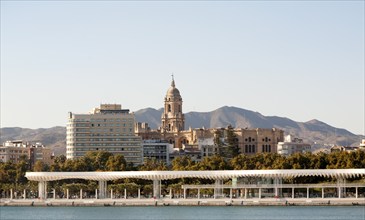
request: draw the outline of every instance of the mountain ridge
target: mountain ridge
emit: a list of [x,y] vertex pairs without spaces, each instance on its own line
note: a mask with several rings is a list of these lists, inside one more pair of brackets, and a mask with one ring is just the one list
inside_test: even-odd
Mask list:
[[[345,145],[358,146],[360,142],[365,136],[354,134],[347,130],[342,128],[337,128],[330,125],[317,119],[312,119],[306,122],[298,122],[286,117],[272,116],[265,116],[258,112],[253,111],[233,106],[224,106],[209,112],[197,112],[193,111],[185,113],[185,129],[192,128],[206,128],[225,127],[229,125],[238,128],[248,128],[252,129],[257,128],[276,128],[284,130],[285,134],[291,134],[310,143],[327,144],[335,143],[339,145]],[[147,122],[152,129],[157,129],[160,125],[160,119],[164,109],[154,110],[155,112],[154,116],[149,115],[149,111],[145,109],[140,110],[135,112],[136,121],[141,122]],[[140,116],[143,111],[143,119],[150,119],[154,117],[158,117],[151,120],[143,120]],[[161,113],[158,116],[157,112]]]
[[[276,116],[265,116],[260,113],[232,106],[224,106],[215,110],[208,112],[197,112],[193,111],[185,113],[185,129],[192,128],[208,128],[225,127],[229,125],[238,128],[247,128],[251,129],[258,128],[276,128],[284,130],[285,135],[290,134],[302,139],[311,144],[333,144],[349,146],[358,146],[362,138],[365,139],[365,135],[356,135],[345,129],[341,128],[336,128],[317,119],[313,119],[306,122],[297,122],[289,118]],[[35,129],[16,127],[8,127],[0,128],[0,143],[10,140],[22,140],[28,142],[40,142],[53,149],[56,155],[65,154],[66,150],[66,127],[59,126],[48,128],[41,128]],[[147,122],[152,129],[156,129],[160,126],[163,109],[145,108],[134,112],[136,120],[136,122]]]

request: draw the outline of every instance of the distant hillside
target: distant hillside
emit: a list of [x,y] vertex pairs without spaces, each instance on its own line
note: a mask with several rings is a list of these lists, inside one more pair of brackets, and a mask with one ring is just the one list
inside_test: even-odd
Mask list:
[[[225,106],[210,112],[190,112],[185,114],[185,128],[207,128],[224,127],[231,125],[235,127],[248,128],[276,128],[283,129],[286,134],[291,134],[297,137],[302,138],[307,142],[311,143],[326,144],[333,144],[358,146],[361,140],[365,138],[363,135],[356,135],[344,129],[336,128],[318,120],[313,120],[306,122],[297,122],[287,118],[272,116],[264,116],[259,113],[235,107],[229,107]],[[21,140],[29,142],[40,142],[49,147],[53,148],[56,155],[65,154],[66,150],[66,127],[56,126],[58,127],[33,129],[14,127],[0,128],[0,141],[2,143],[8,140]],[[161,122],[161,116],[163,109],[158,110],[151,108],[147,108],[135,112],[136,122],[147,122],[151,128],[155,129],[159,127]]]
[[[283,129],[286,134],[291,134],[303,139],[310,143],[328,144],[335,143],[339,145],[349,145],[358,146],[360,142],[365,136],[361,135],[356,135],[344,129],[334,127],[317,120],[313,120],[306,122],[297,122],[288,118],[273,116],[264,116],[259,113],[235,107],[225,106],[210,112],[190,112],[185,114],[185,128],[188,129],[190,127],[195,128],[199,128],[203,127],[207,128],[224,127],[231,125],[235,127],[248,128],[276,128]],[[136,121],[141,122],[147,122],[151,128],[156,128],[160,126],[161,116],[163,109],[158,110],[149,108],[135,112]]]
[[32,129],[16,127],[8,127],[0,129],[1,134],[0,137],[1,143],[2,143],[8,140],[22,140],[26,142],[40,142],[46,146],[52,148],[56,155],[62,154],[66,154],[66,127],[56,126],[58,127],[46,128]]

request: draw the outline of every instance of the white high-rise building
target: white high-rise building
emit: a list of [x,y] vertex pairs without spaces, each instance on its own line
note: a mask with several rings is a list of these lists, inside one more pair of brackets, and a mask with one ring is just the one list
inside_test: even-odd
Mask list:
[[99,108],[94,108],[89,114],[74,114],[70,111],[67,126],[67,148],[66,155],[67,159],[71,159],[84,156],[89,151],[107,151],[116,154],[122,154],[128,163],[138,164],[142,164],[142,152],[141,137],[136,136],[134,132],[135,121],[134,114],[130,113],[128,109],[122,109],[120,104],[101,104]]

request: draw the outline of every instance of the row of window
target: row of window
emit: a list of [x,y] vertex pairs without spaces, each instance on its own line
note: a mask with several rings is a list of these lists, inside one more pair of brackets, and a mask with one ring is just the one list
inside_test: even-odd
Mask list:
[[[255,142],[255,139],[250,137],[249,138],[245,138],[245,142]],[[264,142],[269,142],[272,140],[270,138],[266,137],[261,140]]]
[[73,126],[74,125],[69,125],[67,131],[75,131],[75,127],[76,129],[77,131],[77,128],[89,128],[93,127],[91,128],[98,127],[106,127],[110,128],[115,127],[126,127],[133,128],[133,124],[131,123],[128,124],[124,123],[122,124],[91,124],[91,126],[90,126],[87,124],[81,125],[83,126],[79,125]]
[[107,119],[103,118],[105,119],[70,119],[69,122],[119,122],[123,121],[124,122],[129,121],[133,122],[135,120],[132,118],[127,118],[119,119],[121,118],[113,119]]
[[122,131],[125,132],[127,131],[132,132],[133,130],[133,128],[123,128],[122,130],[118,128],[114,129],[113,128],[105,129],[95,129],[81,128],[77,128],[69,131],[70,132],[99,132],[115,132],[113,131],[118,132]]
[[120,126],[127,127],[125,126],[133,127],[133,124],[131,123],[127,124],[125,123],[121,124],[117,123],[119,124],[91,124],[91,127],[122,127]]
[[134,136],[134,133],[130,132],[128,133],[93,133],[89,134],[81,133],[74,133],[66,135],[69,137],[73,137],[76,136],[81,137],[98,136],[102,137],[104,136],[108,137],[115,136],[128,136],[126,137]]
[[256,151],[256,146],[254,145],[245,145],[245,152],[248,153],[255,153]]
[[[104,148],[101,150],[112,151],[135,151],[140,152],[140,149],[136,148]],[[75,151],[92,151],[99,150],[99,148],[78,148],[72,149],[74,148],[68,148],[69,153],[70,152]]]
[[262,145],[262,152],[271,152],[271,145]]
[[107,142],[116,141],[138,141],[141,139],[137,138],[69,138],[66,140],[71,141],[109,141]]
[[[76,153],[67,153],[65,154],[69,157],[73,157],[77,156],[80,157],[85,155],[85,152],[78,152]],[[142,156],[138,153],[124,153],[123,156],[128,157],[128,156],[131,157],[138,157]],[[138,163],[141,161],[137,158],[134,158],[134,161],[133,158],[130,158],[132,159],[128,161]]]
[[[9,150],[8,153],[22,153],[20,154],[24,153],[28,153],[28,151],[16,150]],[[0,152],[6,152],[6,150],[0,150]]]
[[137,143],[106,143],[108,144],[104,143],[97,143],[99,144],[93,143],[67,143],[67,146],[139,146],[138,143],[139,145],[138,141]]

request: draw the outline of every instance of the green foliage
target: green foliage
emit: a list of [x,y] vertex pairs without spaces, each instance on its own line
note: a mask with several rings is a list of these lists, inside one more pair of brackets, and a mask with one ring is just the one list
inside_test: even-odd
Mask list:
[[[201,162],[195,162],[188,156],[177,157],[172,162],[171,167],[167,167],[166,164],[155,159],[149,159],[145,160],[144,164],[138,167],[128,165],[122,155],[114,155],[110,153],[101,151],[87,153],[84,157],[71,160],[66,160],[65,156],[56,157],[53,164],[49,167],[42,162],[39,161],[34,164],[33,171],[50,171],[54,172],[59,171],[65,172],[84,171],[100,171],[151,170],[174,170],[178,171],[191,170],[244,170],[267,169],[334,169],[365,168],[365,151],[345,152],[335,152],[328,154],[321,153],[317,154],[306,153],[302,154],[298,153],[285,157],[275,153],[262,153],[249,156],[240,154],[229,160],[221,155],[215,155],[203,158]],[[29,171],[29,162],[23,158],[16,164],[10,162],[4,163],[0,162],[0,192],[11,188],[19,190],[24,188],[37,190],[37,182],[29,181],[25,178],[25,172]],[[60,189],[69,187],[78,192],[80,188],[92,191],[96,189],[97,185],[95,181],[75,180],[63,180],[50,182],[52,188]],[[137,186],[144,185],[144,193],[150,193],[149,186],[150,182],[146,180],[132,180],[125,179],[112,181],[112,187],[116,187],[117,190],[126,188],[134,192]],[[211,180],[185,178],[181,179],[169,180],[163,183],[177,190],[181,184],[211,184]],[[322,181],[331,181],[333,180],[318,177],[304,178],[296,178],[290,181],[296,182],[307,183]],[[360,178],[355,178],[352,180],[357,180]]]
[[225,142],[226,142],[227,146],[227,157],[229,158],[233,158],[239,155],[238,139],[236,135],[232,126],[230,124],[227,128],[227,134]]
[[113,155],[109,157],[106,163],[106,170],[109,171],[125,171],[127,166],[126,160],[125,160],[123,155]]
[[214,156],[206,157],[198,164],[199,171],[200,170],[225,170],[230,169],[229,165],[228,164],[224,159],[224,158],[218,155],[212,155]]
[[223,134],[221,130],[216,130],[214,134],[214,145],[218,148],[218,152],[216,152],[220,155],[225,155],[225,151],[223,141],[222,143],[221,139],[223,136]]
[[183,156],[181,157],[176,157],[172,162],[172,170],[176,171],[193,170],[197,170],[196,162],[192,161],[192,159],[188,156]]
[[140,168],[139,170],[144,171],[155,171],[160,170],[160,171],[164,170],[168,170],[166,164],[161,161],[157,161],[155,158],[151,159],[149,158],[145,160],[143,164]]
[[43,162],[41,161],[36,161],[33,167],[33,171],[38,172],[49,171],[49,166]]

